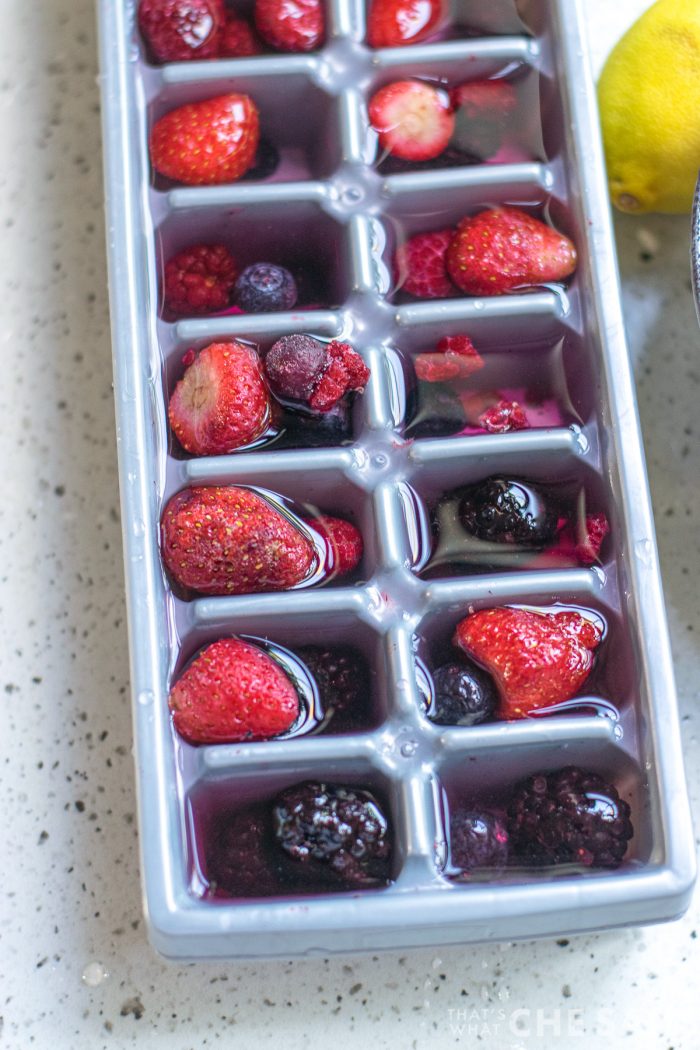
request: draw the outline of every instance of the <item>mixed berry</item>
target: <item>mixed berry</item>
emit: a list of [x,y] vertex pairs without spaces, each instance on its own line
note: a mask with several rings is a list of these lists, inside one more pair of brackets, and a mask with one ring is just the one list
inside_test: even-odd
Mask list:
[[283,52],[306,52],[316,50],[323,42],[325,31],[325,13],[321,0],[255,0],[251,18],[224,0],[140,0],[138,11],[138,24],[150,58],[158,64],[182,61],[252,57],[268,51]]

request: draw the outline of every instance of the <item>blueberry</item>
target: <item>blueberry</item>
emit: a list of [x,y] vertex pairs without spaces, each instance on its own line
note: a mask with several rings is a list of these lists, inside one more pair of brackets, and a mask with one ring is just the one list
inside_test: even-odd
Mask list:
[[507,812],[507,823],[514,859],[524,865],[578,864],[587,867],[615,868],[621,863],[633,833],[629,805],[620,798],[616,788],[596,774],[574,767],[567,767],[552,773],[537,773],[516,787]]
[[240,181],[255,180],[260,181],[270,177],[276,171],[280,160],[279,153],[275,146],[267,139],[261,138],[258,146],[253,165],[245,174]]
[[265,358],[265,370],[273,392],[278,397],[295,401],[308,401],[317,380],[326,368],[328,357],[326,345],[308,335],[298,334],[283,337],[273,344]]
[[406,429],[406,436],[410,438],[421,438],[451,436],[464,428],[467,422],[462,402],[456,393],[446,384],[436,383],[420,383],[416,392],[417,406],[413,419]]
[[465,489],[460,503],[459,512],[462,524],[469,533],[480,539],[493,542],[513,544],[540,549],[555,538],[558,521],[558,511],[553,501],[528,482],[497,477],[492,477]]
[[437,724],[467,726],[475,725],[492,717],[498,701],[497,691],[492,681],[486,672],[472,665],[451,662],[441,666],[433,673],[434,701],[428,717]]
[[272,811],[274,831],[278,844],[287,856],[316,876],[321,875],[336,883],[340,881],[350,886],[379,884],[388,882],[390,849],[387,821],[373,797],[366,791],[343,786],[304,782],[285,791],[275,800]]
[[263,262],[246,267],[239,276],[234,289],[234,303],[242,310],[252,313],[275,312],[292,309],[297,301],[297,289],[294,279],[289,271],[282,267]]
[[466,877],[481,869],[489,869],[493,872],[502,872],[508,861],[508,833],[502,821],[494,815],[486,812],[470,811],[455,813],[450,822],[450,856],[452,868],[459,869],[460,877]]

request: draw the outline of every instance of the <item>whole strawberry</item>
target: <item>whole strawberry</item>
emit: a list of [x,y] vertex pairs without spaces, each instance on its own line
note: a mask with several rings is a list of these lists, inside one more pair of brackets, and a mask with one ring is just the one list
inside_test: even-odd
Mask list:
[[185,450],[195,455],[216,455],[225,454],[252,443],[264,433],[270,421],[271,402],[262,374],[259,358],[253,349],[240,343],[213,343],[198,352],[190,351],[185,355],[186,371],[178,383],[170,400],[168,415],[173,432]]
[[238,265],[226,246],[219,244],[198,244],[180,251],[167,262],[164,273],[164,307],[167,312],[178,317],[208,314],[225,309],[229,304],[239,271]]
[[254,11],[254,19],[257,30],[264,41],[276,50],[284,52],[311,52],[322,44],[325,33],[325,21],[323,0],[255,0]]
[[439,0],[371,0],[368,19],[367,40],[370,47],[377,48],[396,47],[410,45],[423,41],[435,31],[443,15],[443,3]]
[[542,613],[515,607],[494,607],[471,614],[457,625],[454,641],[462,650],[490,673],[496,682],[501,697],[497,715],[502,719],[517,719],[525,717],[534,711],[560,703],[572,698],[588,678],[594,662],[593,654],[602,639],[601,629],[592,621],[574,610],[558,613]]
[[397,288],[418,298],[441,298],[454,295],[456,290],[448,275],[446,265],[446,254],[453,237],[453,229],[419,234],[411,238],[397,248],[394,260],[394,275]]
[[516,208],[501,207],[487,210],[461,220],[447,250],[446,261],[448,275],[461,291],[471,295],[497,295],[515,288],[562,280],[574,271],[577,260],[576,249],[569,239],[541,221]]
[[447,147],[454,129],[454,118],[448,94],[441,89],[425,81],[413,80],[403,80],[390,83],[376,92],[370,101],[368,109],[370,121],[378,136],[380,150],[405,160],[418,162],[436,159]]
[[172,110],[155,123],[150,135],[150,154],[154,169],[163,176],[186,185],[212,185],[235,181],[245,174],[254,161],[259,141],[259,122],[258,111],[250,96],[235,93],[188,104]]
[[317,566],[317,555],[311,540],[270,502],[250,489],[234,486],[189,487],[175,495],[166,506],[162,520],[162,555],[167,569],[178,584],[195,592],[210,595],[232,595],[285,590],[294,587],[305,580]]
[[299,716],[299,698],[294,685],[278,664],[260,648],[238,638],[226,638],[213,643],[199,653],[172,688],[169,698],[175,728],[182,737],[193,744],[211,744],[270,739],[291,728]]
[[140,31],[144,38],[154,59],[160,63],[176,61],[213,58],[218,52],[219,32],[225,17],[223,0],[141,0],[138,11],[138,22]]

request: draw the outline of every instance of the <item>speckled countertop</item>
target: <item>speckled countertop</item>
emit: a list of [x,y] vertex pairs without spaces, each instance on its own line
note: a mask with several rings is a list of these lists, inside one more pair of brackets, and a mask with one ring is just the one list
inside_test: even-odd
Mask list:
[[[400,1050],[484,1045],[499,1050],[593,1046],[696,1050],[700,962],[698,898],[685,919],[667,926],[553,941],[312,961],[174,966],[157,959],[144,938],[138,877],[134,787],[104,252],[95,30],[91,0],[9,0],[3,12],[0,40],[0,202],[3,364],[0,409],[4,439],[0,517],[0,658],[3,880],[0,931],[0,1047],[63,1050],[131,1047],[200,1050],[209,1047],[374,1047]],[[700,790],[698,577],[700,573],[699,338],[690,295],[687,218],[619,219],[617,227],[628,329],[635,365],[674,650],[691,794],[696,807]],[[596,68],[619,33],[650,3],[644,0],[588,1]]]

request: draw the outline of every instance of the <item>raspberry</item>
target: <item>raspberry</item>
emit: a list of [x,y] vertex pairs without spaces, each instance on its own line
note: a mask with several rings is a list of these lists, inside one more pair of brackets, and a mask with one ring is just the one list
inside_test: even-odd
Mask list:
[[225,18],[223,0],[141,0],[138,12],[139,29],[144,37],[155,60],[161,63],[175,61],[212,58],[217,54],[219,42],[219,32]]
[[450,856],[452,867],[459,869],[458,878],[466,879],[479,869],[490,869],[494,873],[502,872],[508,861],[508,833],[502,821],[498,817],[486,812],[469,811],[455,813],[450,822]]
[[514,859],[525,865],[577,864],[587,867],[616,868],[622,861],[633,833],[629,804],[620,798],[616,788],[594,773],[575,767],[568,767],[551,773],[538,773],[521,783],[515,790],[509,806],[507,823]]
[[517,401],[500,400],[499,402],[481,414],[478,418],[478,425],[491,433],[503,433],[530,428],[530,424],[524,411]]
[[356,569],[362,559],[363,551],[363,541],[359,530],[351,523],[345,520],[325,515],[313,519],[309,524],[321,534],[327,543],[329,550],[328,564],[330,569],[329,578],[339,575],[344,575]]
[[484,367],[484,362],[468,336],[443,337],[437,344],[437,352],[418,354],[415,361],[416,374],[419,380],[426,382],[444,382],[455,379],[463,379]]
[[327,347],[330,363],[322,377],[317,384],[309,401],[309,406],[316,411],[325,412],[331,409],[348,390],[362,391],[370,376],[370,372],[360,356],[349,344],[332,341]]
[[585,516],[584,536],[580,539],[575,548],[576,556],[583,565],[592,565],[598,560],[603,541],[610,530],[610,526],[604,512]]
[[542,548],[555,538],[558,519],[557,510],[542,493],[528,482],[497,477],[492,477],[465,489],[459,508],[460,519],[466,531],[482,540],[538,548]]
[[346,786],[305,783],[289,789],[276,798],[273,808],[273,823],[278,844],[293,860],[315,874],[326,874],[329,879],[355,886],[387,883],[389,876],[390,847],[387,821],[376,801],[368,792]]
[[394,261],[395,280],[397,288],[418,298],[440,298],[454,295],[456,290],[447,274],[446,263],[446,253],[453,236],[453,230],[444,230],[435,232],[419,234],[411,238],[397,248]]
[[222,244],[202,244],[192,246],[178,253],[169,260],[165,267],[164,278],[164,307],[171,314],[177,316],[188,316],[213,313],[225,309],[228,305],[238,272],[238,265],[228,249]]
[[219,37],[219,56],[225,58],[254,56],[262,53],[263,48],[251,24],[244,19],[228,15]]
[[293,277],[289,271],[282,267],[262,262],[247,267],[239,276],[234,289],[234,301],[243,311],[253,313],[276,312],[292,309],[297,301],[297,288]]
[[453,662],[441,666],[433,673],[434,699],[433,707],[429,714],[431,721],[441,725],[471,726],[487,720],[493,716],[498,700],[498,695],[494,684],[487,673],[472,665],[464,665]]

